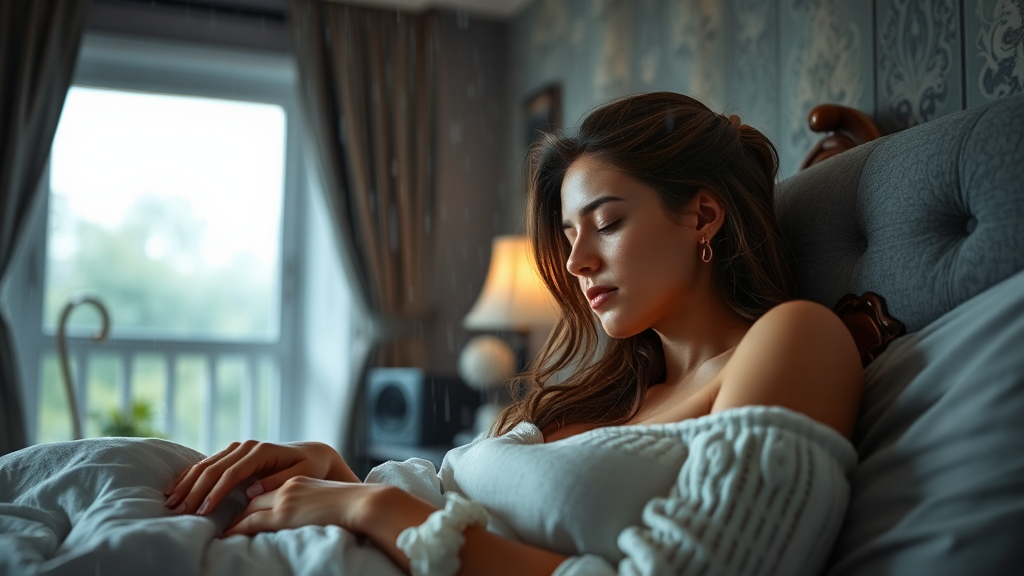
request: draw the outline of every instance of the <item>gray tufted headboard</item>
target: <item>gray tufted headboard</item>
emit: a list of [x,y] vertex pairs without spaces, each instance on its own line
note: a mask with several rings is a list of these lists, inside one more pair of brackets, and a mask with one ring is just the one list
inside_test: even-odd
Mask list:
[[832,307],[846,293],[876,292],[886,298],[891,315],[905,323],[908,331],[917,331],[959,304],[1024,268],[1024,94],[945,117],[868,143],[830,159],[780,183],[777,190],[777,209],[783,234],[791,244],[797,262],[799,295]]

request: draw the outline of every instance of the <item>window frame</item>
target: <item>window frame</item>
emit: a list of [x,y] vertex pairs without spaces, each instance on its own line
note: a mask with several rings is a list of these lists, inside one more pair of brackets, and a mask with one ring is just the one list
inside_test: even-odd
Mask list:
[[[305,248],[304,222],[306,213],[305,196],[308,185],[302,151],[302,123],[296,97],[296,71],[292,59],[286,54],[225,48],[87,32],[84,37],[72,85],[258,102],[280,105],[286,113],[286,150],[282,211],[279,280],[278,340],[273,341],[161,338],[155,341],[154,348],[201,344],[215,354],[227,351],[272,350],[278,361],[278,379],[269,441],[295,437],[301,425],[302,384],[299,349],[303,331]],[[44,329],[43,297],[49,205],[49,165],[40,179],[36,202],[2,293],[14,332],[28,442],[36,443],[41,389],[40,368],[44,355],[56,351],[55,337]],[[87,337],[68,337],[70,351],[90,345]],[[214,448],[208,422],[200,449],[210,453]],[[130,375],[122,374],[122,404],[128,404]],[[154,342],[150,339],[124,336],[118,340]],[[79,369],[77,379],[84,377]]]

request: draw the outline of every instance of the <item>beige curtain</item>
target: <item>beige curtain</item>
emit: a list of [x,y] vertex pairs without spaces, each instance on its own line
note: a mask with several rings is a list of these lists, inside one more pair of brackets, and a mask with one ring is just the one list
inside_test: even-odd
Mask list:
[[301,99],[342,254],[373,327],[370,334],[374,342],[371,364],[389,366],[424,366],[426,361],[422,330],[431,304],[431,256],[433,248],[435,80],[436,29],[433,16],[357,7],[322,0],[292,0],[291,11]]
[[[35,199],[39,180],[50,154],[51,145],[75,66],[89,2],[81,0],[0,0],[0,279],[6,272]],[[0,455],[19,449],[26,444],[25,420],[19,391],[18,374],[11,330],[0,309]]]

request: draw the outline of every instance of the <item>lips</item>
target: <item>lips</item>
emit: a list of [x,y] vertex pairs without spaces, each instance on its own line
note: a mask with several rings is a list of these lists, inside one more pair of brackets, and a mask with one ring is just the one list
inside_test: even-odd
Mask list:
[[618,289],[613,287],[597,285],[590,288],[586,291],[586,296],[592,309],[596,309],[603,305],[612,295]]

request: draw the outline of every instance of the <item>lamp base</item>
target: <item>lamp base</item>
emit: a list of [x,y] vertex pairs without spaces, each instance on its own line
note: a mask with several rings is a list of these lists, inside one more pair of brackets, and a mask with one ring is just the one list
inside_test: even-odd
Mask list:
[[488,402],[480,405],[475,411],[474,430],[477,434],[486,433],[502,411],[503,407],[495,403]]

